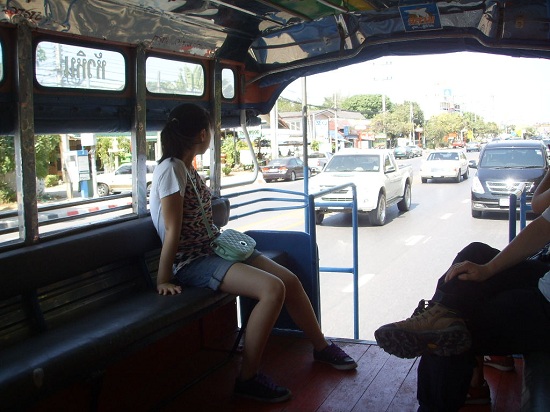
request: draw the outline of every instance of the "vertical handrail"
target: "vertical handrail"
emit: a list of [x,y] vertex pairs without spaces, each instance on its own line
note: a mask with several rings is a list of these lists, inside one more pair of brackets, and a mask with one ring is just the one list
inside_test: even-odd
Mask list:
[[527,204],[526,186],[522,182],[515,191],[510,194],[509,219],[509,242],[516,236],[517,232],[517,213],[518,197],[519,199],[519,216],[520,230],[523,230],[526,226],[526,218],[527,212],[531,210],[531,206]]
[[515,192],[510,194],[509,199],[509,243],[516,236],[517,230],[516,218],[517,210],[517,200],[518,194]]
[[[352,253],[353,265],[351,268],[343,267],[320,267],[318,272],[352,273],[353,281],[353,304],[354,326],[354,339],[359,339],[359,304],[358,281],[358,221],[357,192],[356,185],[352,183],[347,183],[310,195],[308,207],[309,215],[309,224],[313,229],[310,234],[313,234],[313,238],[316,238],[315,213],[315,206],[349,208],[352,214]],[[352,191],[352,202],[319,202],[315,203],[315,198],[319,197],[331,192],[340,190],[347,187],[351,187]]]

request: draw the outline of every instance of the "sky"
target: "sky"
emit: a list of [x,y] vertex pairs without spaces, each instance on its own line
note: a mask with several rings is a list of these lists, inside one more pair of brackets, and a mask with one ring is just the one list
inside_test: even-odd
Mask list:
[[[487,121],[493,121],[501,125],[529,126],[538,123],[550,122],[550,60],[521,58],[464,52],[440,55],[412,56],[392,56],[350,66],[330,72],[307,77],[306,82],[308,104],[321,104],[325,97],[333,96],[336,92],[345,98],[357,94],[385,94],[394,103],[402,103],[406,101],[418,102],[424,113],[426,120],[439,112],[439,103],[445,96],[462,106],[463,111],[473,112],[483,117]],[[281,96],[294,101],[302,101],[302,80],[299,79],[287,87]]]

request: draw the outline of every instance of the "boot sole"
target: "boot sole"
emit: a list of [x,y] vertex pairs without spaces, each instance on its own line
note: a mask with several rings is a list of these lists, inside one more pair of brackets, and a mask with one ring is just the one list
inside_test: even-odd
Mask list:
[[471,337],[469,332],[461,325],[452,326],[443,330],[433,331],[412,331],[397,328],[391,325],[386,325],[375,331],[375,337],[378,344],[384,351],[400,358],[414,358],[427,353],[442,356],[448,356],[461,354],[468,350],[471,346]]

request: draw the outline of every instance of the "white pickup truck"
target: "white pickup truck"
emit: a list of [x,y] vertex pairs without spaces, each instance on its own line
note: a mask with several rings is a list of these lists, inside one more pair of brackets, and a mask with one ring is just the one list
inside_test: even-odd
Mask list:
[[[378,226],[384,225],[386,221],[386,208],[396,204],[400,211],[408,211],[411,203],[412,167],[408,165],[398,165],[391,151],[379,149],[345,149],[335,154],[326,165],[322,172],[310,180],[310,193],[314,194],[350,182],[355,184],[357,189],[357,205],[359,213],[368,213],[371,224]],[[352,190],[350,186],[339,190],[328,193],[315,199],[317,203],[326,202],[350,202],[352,198]],[[324,214],[330,212],[351,212],[350,208],[316,206],[316,223],[321,224],[324,218]]]

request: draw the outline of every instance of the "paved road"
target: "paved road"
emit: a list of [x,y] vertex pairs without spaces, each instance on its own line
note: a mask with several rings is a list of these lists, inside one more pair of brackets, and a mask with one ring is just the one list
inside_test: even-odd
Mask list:
[[[437,279],[446,269],[458,251],[472,241],[483,241],[501,249],[508,241],[508,225],[506,216],[494,215],[479,219],[472,218],[470,211],[470,196],[471,178],[460,183],[442,182],[422,184],[416,173],[412,191],[412,207],[408,213],[399,213],[395,205],[388,210],[388,222],[382,227],[371,226],[366,216],[359,216],[359,339],[373,340],[374,330],[382,324],[409,317],[421,298],[430,298]],[[321,314],[322,328],[327,336],[353,337],[353,292],[351,275],[343,273],[321,273]],[[349,267],[352,261],[351,244],[351,216],[343,213],[327,215],[322,225],[317,226],[318,243],[321,267]],[[298,210],[273,213],[264,213],[230,222],[229,227],[245,230],[253,228],[295,230],[303,230],[304,211]],[[282,182],[269,184],[264,187],[299,191],[303,186],[303,180],[293,182]],[[420,158],[399,161],[413,163],[413,169],[419,170]]]

